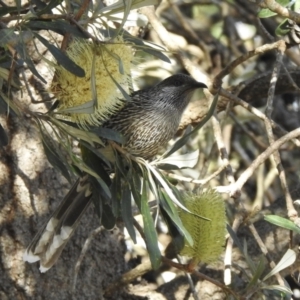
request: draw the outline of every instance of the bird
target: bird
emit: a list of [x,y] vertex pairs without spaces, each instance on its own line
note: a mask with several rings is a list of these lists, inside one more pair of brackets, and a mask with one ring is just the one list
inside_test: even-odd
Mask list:
[[[161,147],[166,145],[174,136],[178,128],[182,115],[190,100],[195,90],[201,88],[208,88],[205,84],[197,81],[188,75],[182,74],[176,74],[167,78],[156,85],[143,89],[135,91],[130,95],[131,101],[127,101],[122,109],[111,117],[103,124],[103,128],[112,129],[120,133],[125,138],[124,142],[121,146],[124,151],[135,157],[140,157],[146,160],[153,158],[157,154]],[[23,260],[32,263],[40,260],[40,271],[45,272],[53,266],[59,257],[62,251],[77,227],[81,218],[86,210],[92,202],[93,187],[89,179],[90,175],[85,174],[78,179],[48,220],[35,236],[24,253]]]

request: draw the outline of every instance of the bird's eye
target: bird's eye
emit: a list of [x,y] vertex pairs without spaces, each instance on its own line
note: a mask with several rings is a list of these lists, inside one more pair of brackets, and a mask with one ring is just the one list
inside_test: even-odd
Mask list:
[[181,80],[175,80],[173,83],[174,86],[177,87],[181,86],[185,83]]

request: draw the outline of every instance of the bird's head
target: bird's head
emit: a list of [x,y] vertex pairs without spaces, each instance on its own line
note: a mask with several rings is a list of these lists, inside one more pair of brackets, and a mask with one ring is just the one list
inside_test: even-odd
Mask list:
[[164,88],[178,90],[184,90],[189,89],[193,90],[199,88],[207,88],[207,86],[203,83],[197,81],[191,77],[187,75],[183,74],[177,74],[167,78],[161,82],[157,85],[161,88]]
[[164,103],[174,104],[175,109],[176,107],[181,114],[185,108],[190,100],[193,91],[199,88],[208,88],[204,83],[196,81],[196,80],[189,76],[184,74],[177,74],[167,78],[161,82],[156,86],[156,90],[161,96],[157,98]]

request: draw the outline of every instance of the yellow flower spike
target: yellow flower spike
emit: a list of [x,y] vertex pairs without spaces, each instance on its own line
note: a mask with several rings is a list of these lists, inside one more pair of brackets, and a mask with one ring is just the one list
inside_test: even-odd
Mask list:
[[[66,53],[71,59],[85,71],[85,77],[78,77],[68,71],[59,65],[56,66],[56,78],[52,84],[51,90],[60,101],[58,109],[58,113],[67,114],[72,121],[83,127],[91,125],[95,126],[100,125],[105,121],[113,114],[122,108],[124,104],[124,97],[115,82],[124,90],[129,94],[130,90],[129,82],[130,78],[130,72],[133,59],[133,55],[131,45],[127,44],[119,37],[114,43],[106,44],[95,44],[83,39],[76,39],[70,44]],[[95,98],[97,98],[97,102],[88,113],[83,107]],[[92,91],[95,86],[95,92]]]
[[[182,222],[187,231],[189,232],[192,237],[194,242],[193,246],[189,245],[187,241],[185,241],[185,245],[180,254],[184,256],[192,257],[193,264],[197,265],[200,261],[207,263],[213,262],[217,260],[224,249],[225,241],[226,223],[225,204],[220,194],[210,189],[199,194],[186,194],[184,198],[184,203],[186,207],[191,213],[181,210],[179,211],[179,215]],[[211,221],[206,220],[200,217],[205,217]]]

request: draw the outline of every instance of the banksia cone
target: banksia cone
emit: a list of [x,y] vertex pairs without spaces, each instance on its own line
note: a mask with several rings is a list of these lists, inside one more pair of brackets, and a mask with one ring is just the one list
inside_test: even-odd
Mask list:
[[[191,213],[181,210],[179,214],[183,224],[192,237],[194,242],[192,246],[186,242],[185,245],[180,254],[186,256],[191,257],[194,265],[200,262],[210,263],[218,259],[223,250],[225,242],[226,219],[224,202],[219,193],[207,189],[207,191],[200,194],[186,194],[184,198],[184,204]],[[206,220],[200,217],[204,217],[210,220]]]
[[[120,87],[128,94],[130,93],[128,85],[130,78],[131,63],[133,59],[132,49],[130,45],[125,43],[120,37],[113,43],[96,44],[82,39],[75,39],[69,46],[66,52],[71,59],[85,71],[85,77],[78,77],[59,65],[55,65],[56,75],[51,87],[51,91],[60,102],[58,112],[69,115],[70,119],[83,127],[91,125],[100,125],[124,106],[124,97],[120,91]],[[94,86],[97,98],[91,111],[86,110],[81,106],[92,100],[95,96],[92,91]]]

